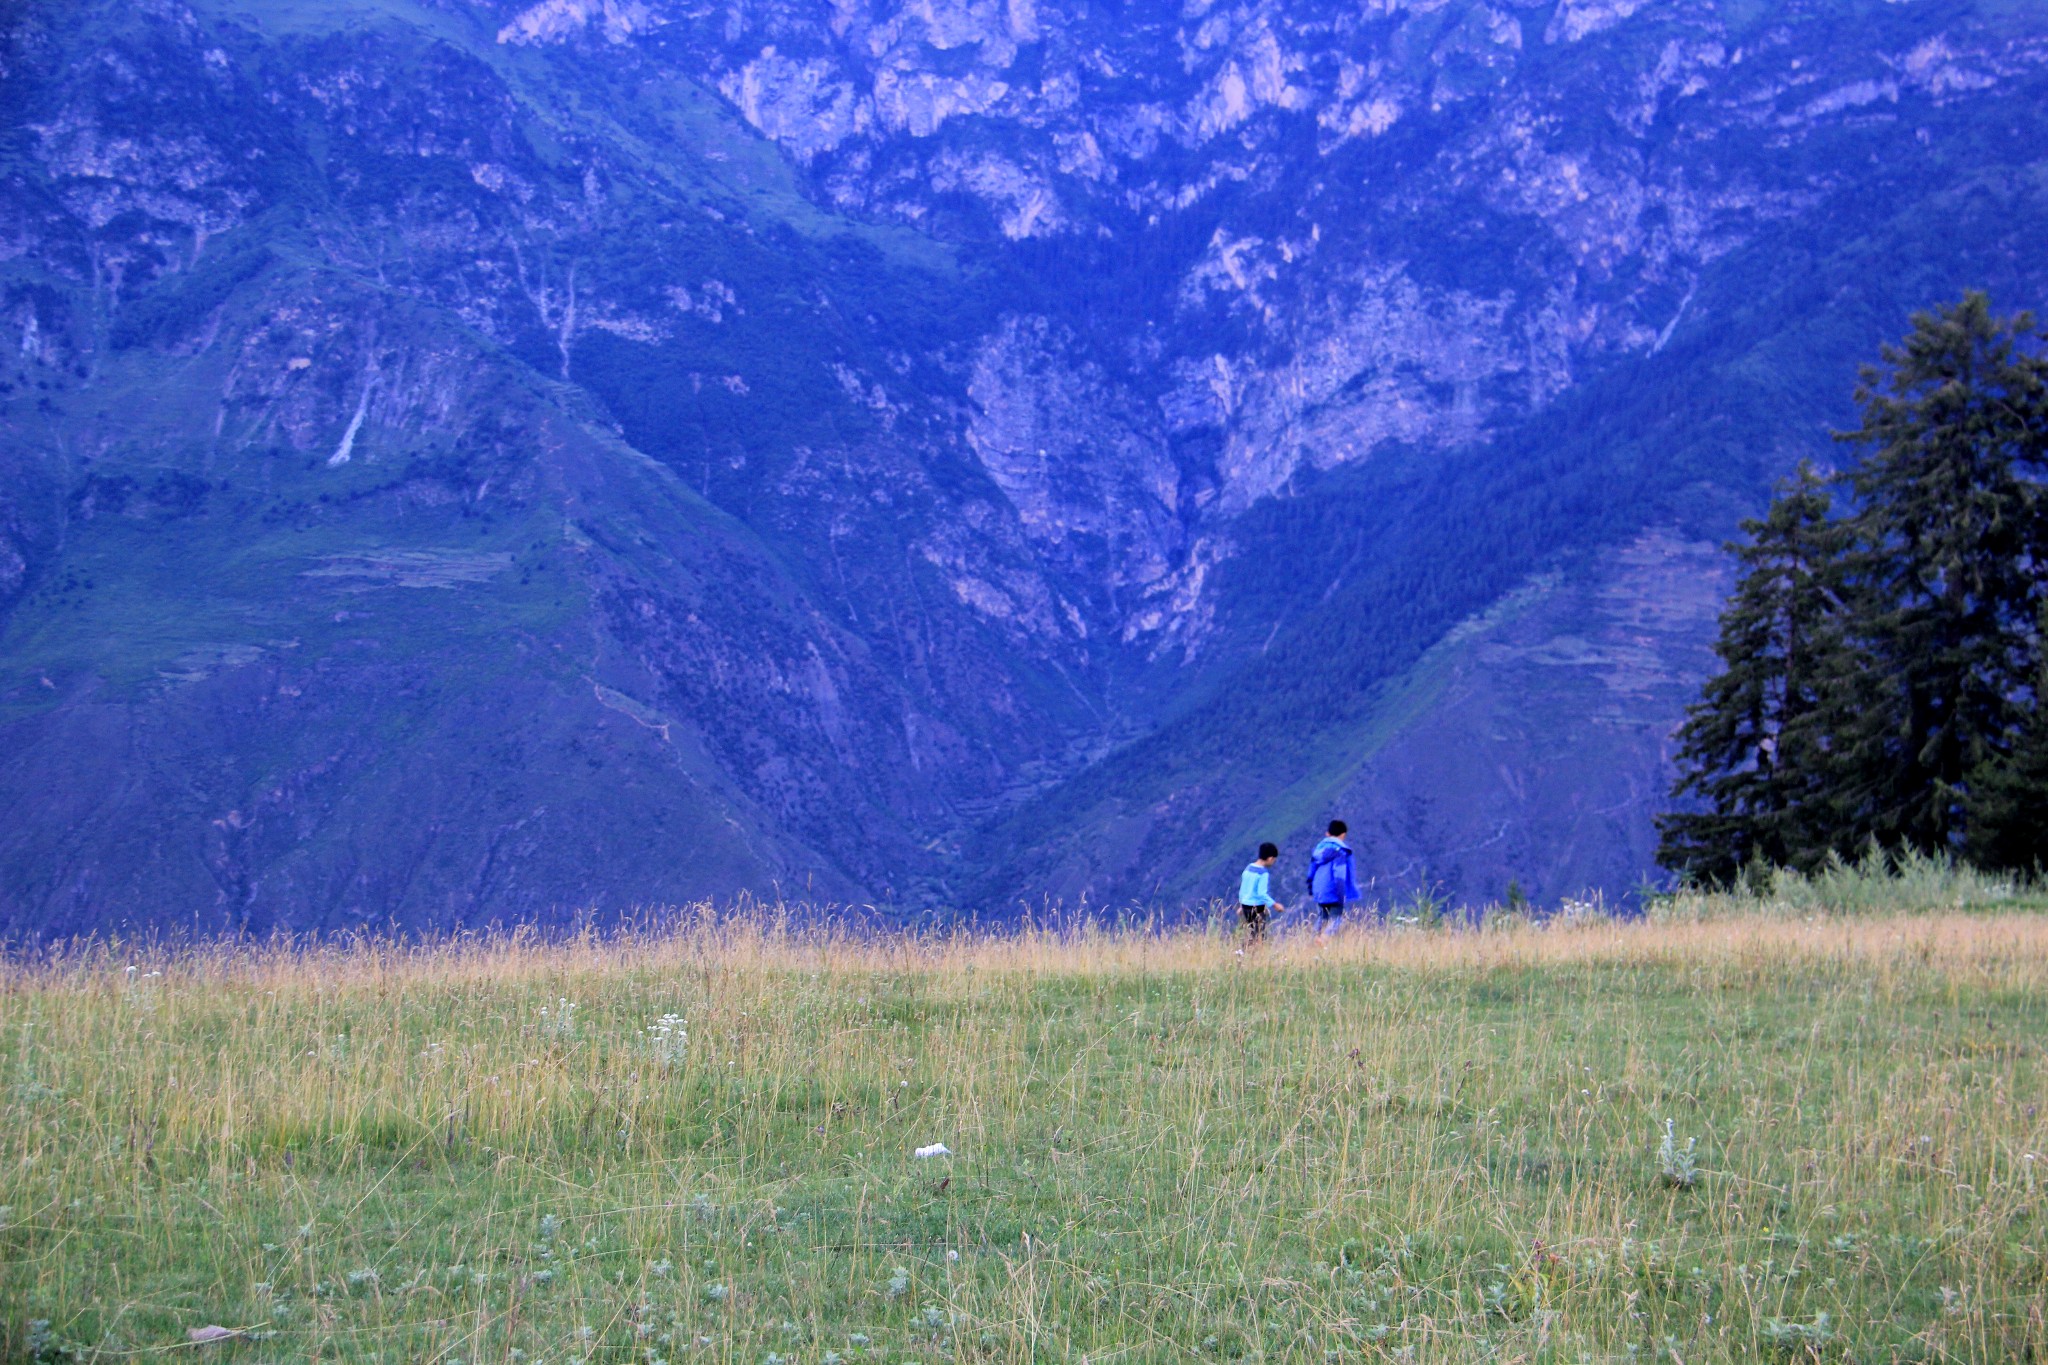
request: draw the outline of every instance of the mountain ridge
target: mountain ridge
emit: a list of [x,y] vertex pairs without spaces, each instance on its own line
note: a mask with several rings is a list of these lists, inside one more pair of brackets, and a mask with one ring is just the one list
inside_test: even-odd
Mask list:
[[[2042,295],[2044,25],[2022,7],[1813,1],[1778,9],[1696,3],[830,7],[592,2],[259,6],[214,1],[19,11],[0,67],[0,323],[14,339],[0,367],[0,926],[17,938],[145,921],[245,930],[568,920],[665,900],[766,890],[994,915],[1046,899],[1187,904],[1256,836],[1293,839],[1348,809],[1386,892],[1497,896],[1512,875],[1541,898],[1635,885],[1668,731],[1706,664],[1711,546],[1843,416],[1853,370],[1918,307],[1978,284],[2017,304]],[[1528,621],[1604,657],[1658,660],[1655,686],[1587,689]],[[1558,754],[1598,754],[1633,794],[1624,816],[1588,826],[1571,792],[1605,784]]]

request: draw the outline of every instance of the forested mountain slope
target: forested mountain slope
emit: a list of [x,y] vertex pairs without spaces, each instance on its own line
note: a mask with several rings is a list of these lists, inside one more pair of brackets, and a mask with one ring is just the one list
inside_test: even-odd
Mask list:
[[1299,838],[1335,810],[1350,814],[1384,889],[1432,882],[1465,896],[1625,889],[1645,871],[1671,726],[1704,669],[1722,566],[1711,546],[1844,417],[1853,370],[1918,307],[1978,285],[2008,307],[2048,298],[2048,14],[1995,3],[1122,4],[675,4],[656,0],[194,0],[11,7],[0,53],[0,927],[17,936],[138,922],[244,928],[546,921],[740,889],[1002,914],[1019,903],[1210,895],[1250,838]]

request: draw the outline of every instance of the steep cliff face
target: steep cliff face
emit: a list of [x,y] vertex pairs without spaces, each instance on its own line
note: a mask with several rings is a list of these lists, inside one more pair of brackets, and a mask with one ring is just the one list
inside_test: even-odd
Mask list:
[[0,922],[17,935],[135,922],[254,927],[554,919],[742,888],[996,912],[1018,900],[1196,895],[1250,838],[1298,836],[1339,807],[1354,813],[1386,885],[1494,895],[1512,874],[1540,896],[1635,881],[1678,707],[1707,664],[1716,540],[1840,414],[1852,368],[1917,307],[1968,284],[2039,299],[2048,21],[2008,7],[1850,0],[1208,5],[745,3],[716,10],[660,0],[351,0],[321,7],[154,1],[12,10],[0,50]]
[[[342,33],[256,34],[172,7],[106,19],[89,54],[47,23],[16,34],[30,168],[10,195],[14,314],[33,341],[11,360],[9,415],[27,493],[9,506],[11,577],[24,583],[8,621],[6,897],[14,927],[76,929],[126,914],[213,926],[530,918],[777,884],[824,896],[912,893],[927,828],[1018,765],[1059,751],[1074,704],[1041,673],[1072,658],[1073,631],[1031,555],[1018,515],[974,469],[956,431],[959,387],[926,356],[895,362],[892,293],[943,293],[954,270],[942,254],[802,218],[751,214],[689,158],[715,165],[721,136],[754,145],[706,100],[684,111],[708,129],[678,157],[546,122],[531,101],[564,87],[494,71],[488,33],[466,51],[402,12]],[[887,372],[889,382],[855,383],[854,363]]]
[[1453,449],[1543,406],[1591,365],[1655,350],[1683,321],[1701,272],[1767,225],[1809,212],[1867,169],[1853,164],[1917,117],[2031,87],[2048,55],[2039,32],[1954,11],[1830,0],[1765,7],[1723,4],[1269,3],[1178,6],[766,4],[708,16],[651,10],[646,45],[676,67],[710,71],[744,118],[806,166],[834,203],[965,241],[1106,239],[1136,263],[1118,291],[1141,324],[1111,343],[1138,346],[1170,431],[1220,433],[1213,497],[1226,513],[1281,490],[1298,467],[1359,461],[1387,442]]

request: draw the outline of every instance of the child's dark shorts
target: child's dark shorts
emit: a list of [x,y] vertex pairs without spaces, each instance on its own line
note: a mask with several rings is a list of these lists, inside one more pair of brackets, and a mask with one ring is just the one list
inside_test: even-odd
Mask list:
[[1240,904],[1241,913],[1249,932],[1249,938],[1256,942],[1264,936],[1269,918],[1270,906],[1260,905]]

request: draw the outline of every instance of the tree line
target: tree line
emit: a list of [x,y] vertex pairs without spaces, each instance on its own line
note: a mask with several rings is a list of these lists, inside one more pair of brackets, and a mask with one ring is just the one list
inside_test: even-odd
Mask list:
[[2048,362],[2032,315],[1995,316],[1986,295],[1971,292],[1958,303],[1913,316],[1911,334],[1858,374],[1859,427],[1837,435],[1857,457],[1833,475],[1804,462],[1731,550],[1741,565],[1738,587],[1722,613],[1716,651],[1723,663],[1678,732],[1678,810],[1660,819],[1659,863],[1696,884],[1730,884],[1755,868],[1813,869],[1834,855],[1918,851],[1992,869],[2039,870],[2048,858],[2048,499]]

